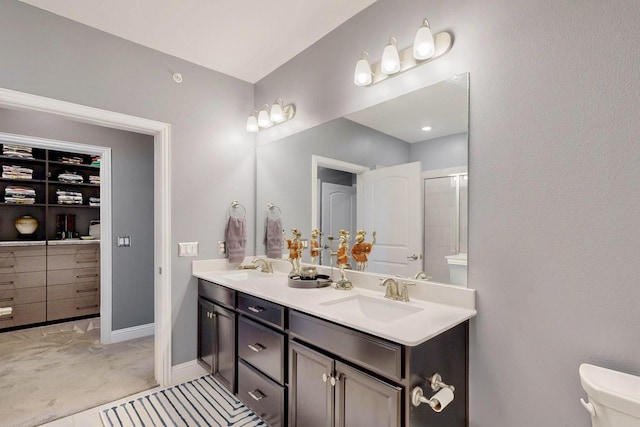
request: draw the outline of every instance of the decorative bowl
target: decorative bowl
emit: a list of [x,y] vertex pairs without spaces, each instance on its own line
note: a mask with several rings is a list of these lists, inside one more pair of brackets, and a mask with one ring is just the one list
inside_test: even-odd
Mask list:
[[39,224],[37,220],[29,215],[25,215],[20,217],[15,220],[14,224],[19,233],[23,235],[29,235],[34,233],[37,229]]

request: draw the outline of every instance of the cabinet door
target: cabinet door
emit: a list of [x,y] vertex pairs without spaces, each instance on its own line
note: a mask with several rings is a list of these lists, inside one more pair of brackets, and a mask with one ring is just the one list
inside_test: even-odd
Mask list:
[[214,344],[214,323],[213,316],[214,304],[202,298],[198,298],[198,361],[204,366],[207,371],[212,372],[214,363],[213,364]]
[[329,380],[334,370],[334,363],[333,359],[310,349],[293,341],[290,344],[290,396],[289,400],[290,406],[290,415],[289,423],[290,427],[331,427],[334,415],[334,388]]
[[213,309],[214,337],[214,351],[212,375],[234,394],[236,391],[235,387],[236,369],[236,317],[235,312],[214,304]]
[[336,362],[336,376],[338,380],[336,386],[336,394],[335,427],[361,426],[374,427],[401,427],[401,388],[387,383],[340,362]]

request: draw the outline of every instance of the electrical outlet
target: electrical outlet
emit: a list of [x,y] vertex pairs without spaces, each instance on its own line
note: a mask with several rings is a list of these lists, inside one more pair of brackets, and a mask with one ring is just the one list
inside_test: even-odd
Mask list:
[[218,241],[218,253],[221,254],[225,254],[226,252],[226,242],[222,241]]
[[182,243],[178,243],[178,257],[191,257],[198,256],[199,250],[199,242],[184,242]]

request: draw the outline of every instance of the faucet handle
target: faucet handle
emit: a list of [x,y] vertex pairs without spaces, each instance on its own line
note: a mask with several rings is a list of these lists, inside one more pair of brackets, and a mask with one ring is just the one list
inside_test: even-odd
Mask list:
[[408,302],[410,301],[408,289],[407,285],[408,286],[414,286],[417,284],[413,282],[402,282],[402,288],[400,293],[399,300],[403,301],[404,302]]

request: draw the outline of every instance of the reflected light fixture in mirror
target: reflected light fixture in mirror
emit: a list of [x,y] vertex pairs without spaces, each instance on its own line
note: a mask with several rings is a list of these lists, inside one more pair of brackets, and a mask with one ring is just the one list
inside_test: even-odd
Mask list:
[[249,115],[246,126],[246,130],[250,132],[257,132],[261,130],[269,128],[287,121],[293,118],[296,112],[294,104],[284,105],[282,98],[277,98],[274,104],[270,106],[266,103],[260,111],[255,110]]
[[447,53],[452,48],[452,36],[447,32],[442,32],[433,36],[428,20],[424,18],[422,26],[417,31],[413,45],[398,52],[396,37],[391,37],[384,49],[381,61],[370,66],[368,52],[363,52],[361,58],[356,64],[354,83],[358,86],[369,86],[433,60]]

